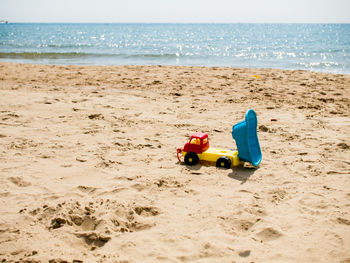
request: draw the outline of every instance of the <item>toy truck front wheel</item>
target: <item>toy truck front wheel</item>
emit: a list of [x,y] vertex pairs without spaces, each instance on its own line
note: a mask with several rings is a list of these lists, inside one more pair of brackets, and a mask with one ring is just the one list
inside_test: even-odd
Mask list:
[[199,158],[197,154],[193,152],[190,152],[186,154],[184,158],[185,164],[188,165],[192,166],[197,164],[199,162]]

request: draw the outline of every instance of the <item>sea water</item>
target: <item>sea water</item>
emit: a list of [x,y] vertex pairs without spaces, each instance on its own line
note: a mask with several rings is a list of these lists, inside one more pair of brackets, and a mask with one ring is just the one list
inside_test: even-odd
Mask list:
[[0,61],[7,61],[27,63],[62,64],[95,65],[161,65],[214,66],[260,68],[298,69],[336,73],[350,74],[350,24],[137,24],[89,24],[51,23],[47,24],[35,23],[10,23],[0,25]]

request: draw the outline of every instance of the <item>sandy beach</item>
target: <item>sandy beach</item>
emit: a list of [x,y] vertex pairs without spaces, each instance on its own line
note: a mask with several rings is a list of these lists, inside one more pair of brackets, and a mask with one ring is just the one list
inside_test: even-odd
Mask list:
[[[59,66],[0,63],[0,210],[0,262],[281,262],[350,262],[350,76],[301,71],[207,67],[148,66]],[[232,126],[243,119],[247,109],[254,109],[258,117],[258,135],[263,156],[260,166],[256,169],[250,166],[227,169],[220,169],[206,163],[190,167],[177,161],[176,148],[183,146],[193,132],[208,132],[211,146],[230,150],[236,147],[231,135]]]

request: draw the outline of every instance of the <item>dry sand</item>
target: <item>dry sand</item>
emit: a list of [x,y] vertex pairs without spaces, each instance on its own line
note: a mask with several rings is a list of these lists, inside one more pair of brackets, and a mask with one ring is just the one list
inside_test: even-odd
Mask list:
[[[29,65],[6,63],[0,63],[0,202],[0,261],[5,262],[311,262],[350,262],[350,75],[338,75],[296,71],[258,69],[146,66],[98,67]],[[212,146],[229,149],[236,148],[231,133],[232,125],[244,119],[245,110],[254,108],[258,116],[258,134],[263,154],[263,160],[258,170],[248,166],[226,170],[205,164],[189,167],[177,161],[176,148],[182,146],[193,132],[207,132]]]

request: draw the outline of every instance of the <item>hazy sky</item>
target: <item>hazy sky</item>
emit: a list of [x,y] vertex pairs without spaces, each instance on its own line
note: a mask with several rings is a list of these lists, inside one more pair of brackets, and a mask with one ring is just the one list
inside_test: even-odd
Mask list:
[[350,0],[228,0],[116,0],[0,0],[0,18],[14,22],[256,22],[319,23],[350,23]]

